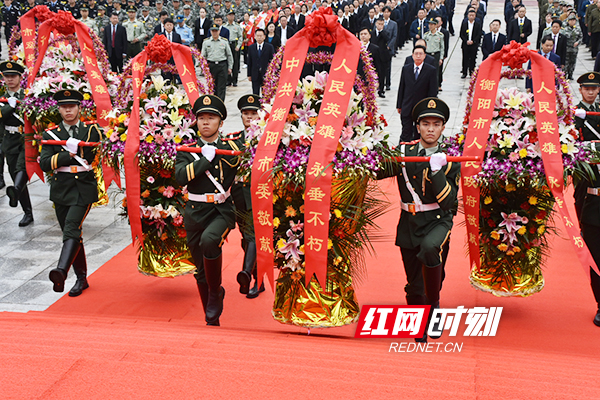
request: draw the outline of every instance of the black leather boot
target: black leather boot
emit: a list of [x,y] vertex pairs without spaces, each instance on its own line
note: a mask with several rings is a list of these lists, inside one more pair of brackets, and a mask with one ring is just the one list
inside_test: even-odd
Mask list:
[[239,292],[242,294],[249,294],[249,288],[252,278],[252,272],[255,268],[257,255],[255,242],[246,242],[246,246],[244,258],[243,270],[237,274],[237,281],[240,286]]
[[73,262],[78,252],[80,245],[80,241],[77,239],[67,239],[63,244],[57,267],[49,272],[49,279],[54,283],[53,290],[56,292],[64,292],[64,283],[67,277],[69,269]]
[[89,287],[87,280],[87,264],[84,247],[82,243],[81,244],[78,252],[73,262],[73,268],[77,278],[75,285],[72,288],[69,293],[69,297],[76,297],[81,295],[82,291]]
[[210,259],[204,258],[204,267],[208,288],[208,293],[207,304],[205,310],[205,318],[207,325],[220,326],[219,318],[223,310],[223,302],[225,294],[225,289],[221,286],[222,278],[222,255],[219,255],[216,259]]
[[[406,299],[407,305],[426,305],[427,303],[427,299],[425,296],[415,295],[406,295]],[[415,342],[422,343],[420,342],[426,343],[427,341],[427,327],[426,325],[425,331],[422,337],[420,338],[414,338]]]
[[[431,305],[431,307],[428,319],[428,326],[433,313],[434,309],[439,308],[440,291],[442,278],[442,264],[432,268],[424,265],[423,264],[422,269],[425,291],[427,299],[427,304]],[[441,334],[437,335],[430,335],[431,338],[436,339],[440,338]],[[435,330],[439,330],[437,326]]]
[[9,198],[9,206],[14,208],[17,207],[21,193],[26,186],[28,179],[26,171],[20,171],[16,173],[15,179],[14,186],[8,186],[6,189],[6,193]]
[[255,282],[253,287],[251,288],[246,296],[247,298],[252,299],[258,297],[260,293],[264,292],[265,290],[264,282],[258,287],[257,271],[257,267],[256,266],[253,270],[252,274],[254,278]]
[[0,189],[4,188],[6,186],[5,181],[3,175],[4,174],[0,174]]
[[27,226],[33,222],[34,220],[32,212],[32,207],[27,187],[25,186],[22,190],[19,198],[22,208],[24,212],[24,216],[19,223],[19,227],[23,227]]
[[[208,285],[205,280],[204,276],[200,277],[200,275],[196,273],[194,275],[197,285],[203,308],[203,311],[206,313],[208,297],[208,291],[209,293]],[[204,271],[202,271],[202,274],[204,274]]]
[[600,306],[598,310],[598,311],[593,321],[595,325],[600,327]]

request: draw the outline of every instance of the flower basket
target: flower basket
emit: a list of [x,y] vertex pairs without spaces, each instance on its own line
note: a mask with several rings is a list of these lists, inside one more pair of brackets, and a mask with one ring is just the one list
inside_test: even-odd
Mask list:
[[[520,92],[516,86],[498,90],[481,172],[473,177],[480,191],[479,244],[480,268],[474,266],[470,274],[470,281],[473,287],[497,296],[528,296],[540,291],[545,286],[542,270],[549,247],[548,235],[557,232],[553,227],[553,221],[555,198],[548,186],[545,173],[532,94]],[[596,156],[586,147],[577,141],[578,135],[574,127],[570,92],[562,72],[556,70],[556,78],[560,84],[556,90],[558,126],[560,138],[560,148],[551,150],[562,154],[565,179],[570,176],[574,181],[591,172],[588,162]],[[473,101],[473,86],[476,81],[476,75],[472,80],[462,132],[445,140],[449,155],[460,155],[467,130]],[[507,78],[530,76],[530,72],[522,69],[508,69],[502,72],[502,77]],[[470,214],[466,218],[476,218]]]
[[[273,164],[273,223],[274,261],[280,272],[276,284],[273,316],[278,322],[310,328],[341,326],[355,322],[360,312],[352,283],[364,275],[364,251],[369,248],[370,238],[368,230],[374,227],[374,219],[386,210],[387,202],[381,201],[375,185],[369,183],[376,175],[376,171],[382,167],[383,154],[388,150],[385,118],[377,113],[376,103],[372,102],[374,87],[357,75],[336,153],[330,165],[333,169],[328,242],[319,245],[327,246],[327,281],[319,283],[314,278],[307,284],[305,277],[305,262],[304,249],[308,244],[304,236],[304,200],[308,160],[329,72],[316,72],[301,79],[297,87]],[[259,112],[260,118],[248,129],[249,151],[245,152],[239,174],[249,182],[255,150],[266,126],[267,114],[271,109],[283,51],[281,49],[268,70],[265,85],[265,112]],[[307,55],[307,62],[322,64],[327,71],[332,54],[320,52]],[[367,82],[375,82],[370,60],[362,53]]]

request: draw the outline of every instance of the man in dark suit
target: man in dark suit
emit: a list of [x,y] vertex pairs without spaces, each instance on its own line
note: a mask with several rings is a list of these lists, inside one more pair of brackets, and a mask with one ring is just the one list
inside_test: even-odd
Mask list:
[[223,26],[223,20],[222,16],[217,14],[218,15],[215,15],[213,19],[215,24],[219,25],[219,36],[224,38],[228,40],[229,42],[229,30]]
[[389,34],[384,29],[384,23],[383,19],[378,19],[375,25],[375,29],[372,30],[371,37],[372,42],[379,47],[381,54],[382,70],[380,76],[378,73],[379,89],[378,93],[380,98],[385,98],[385,86],[386,72],[388,68],[391,68],[391,53],[388,47],[390,40]]
[[474,71],[478,49],[481,42],[482,30],[481,24],[474,19],[476,15],[475,10],[471,9],[468,14],[467,19],[463,20],[460,31],[460,37],[462,41],[462,74],[461,78],[466,78],[466,76]]
[[413,108],[418,102],[427,97],[436,97],[438,92],[437,77],[437,69],[430,65],[424,63],[426,52],[425,46],[416,45],[413,50],[413,64],[405,65],[402,69],[397,101],[397,112],[400,114],[403,127],[400,142],[406,142],[411,141],[419,137],[411,116]]
[[154,32],[155,34],[159,34],[164,33],[165,30],[164,26],[164,22],[168,17],[168,13],[164,10],[160,12],[159,17],[159,22],[154,28]]
[[[374,67],[378,76],[382,73],[381,51],[379,47],[371,42],[371,32],[367,27],[362,28],[359,34],[362,46],[366,49],[367,53],[371,56]],[[359,59],[358,72],[364,79],[364,66],[361,59]]]
[[[554,42],[552,36],[548,35],[543,37],[541,41],[541,47],[539,52],[543,57],[554,63],[556,67],[560,68],[562,62],[559,56],[552,52],[554,46]],[[526,89],[530,92],[532,91],[532,82],[530,78],[527,78],[525,84]],[[529,61],[527,69],[531,69],[531,61]]]
[[297,32],[298,31],[300,30],[304,27],[305,23],[305,16],[301,13],[301,9],[300,5],[296,4],[294,7],[294,13],[290,15],[289,21],[289,25],[293,26]]
[[422,9],[418,11],[417,18],[412,23],[410,29],[410,37],[413,38],[414,43],[416,44],[416,41],[423,38],[423,34],[429,30],[428,24],[425,19],[426,15],[426,11]]
[[[437,67],[436,61],[434,57],[426,53],[424,63],[428,64],[434,67],[434,68],[438,68]],[[424,39],[420,39],[415,42],[415,46],[423,46],[426,50],[427,48],[427,44],[425,40]],[[414,59],[412,55],[410,55],[406,57],[404,65],[413,65],[414,63]]]
[[516,17],[509,23],[508,30],[507,40],[510,44],[510,41],[514,40],[522,44],[526,43],[528,41],[528,37],[532,34],[532,22],[526,16],[526,10],[525,6],[521,6],[518,11]]
[[250,46],[248,50],[248,56],[247,60],[248,66],[247,70],[248,72],[248,80],[252,82],[253,94],[260,95],[260,91],[263,83],[264,75],[274,55],[274,48],[270,43],[265,43],[266,35],[264,29],[257,29],[255,33],[255,43]]
[[516,13],[517,14],[520,7],[522,5],[521,0],[512,0],[507,4],[506,4],[504,13],[505,17],[505,21],[507,25],[507,34],[511,22],[515,17]]
[[280,39],[282,47],[296,32],[295,28],[289,25],[287,17],[283,14],[279,19],[279,26],[276,27],[275,33]]
[[118,14],[113,13],[110,18],[110,24],[104,28],[103,43],[108,55],[112,71],[118,73],[122,72],[123,66],[123,60],[126,54],[127,46],[127,34],[125,29],[118,21]]
[[368,9],[368,16],[362,21],[361,28],[367,27],[369,30],[373,30],[375,26],[375,12],[373,8]]
[[552,22],[551,29],[551,36],[554,42],[552,52],[560,57],[560,68],[563,69],[566,62],[567,50],[567,38],[564,34],[560,33],[562,27],[562,23],[559,19]]
[[195,21],[194,28],[194,41],[198,49],[202,49],[202,42],[210,36],[210,31],[211,21],[204,8],[200,9],[199,18]]
[[491,54],[502,49],[502,48],[506,43],[506,36],[499,32],[501,23],[497,18],[490,23],[490,32],[485,35],[484,34],[482,46],[483,60],[484,60]]
[[174,29],[174,23],[172,19],[168,18],[164,21],[165,32],[160,35],[166,36],[168,40],[172,42],[182,44],[181,37]]

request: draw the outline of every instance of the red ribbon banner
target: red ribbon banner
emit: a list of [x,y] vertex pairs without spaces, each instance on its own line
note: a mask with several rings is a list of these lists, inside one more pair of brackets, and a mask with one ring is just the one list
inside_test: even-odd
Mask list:
[[[539,54],[515,43],[511,43],[502,50],[491,55],[480,66],[474,93],[470,119],[463,152],[463,156],[478,156],[483,159],[487,142],[503,61],[514,67],[531,58],[533,88],[535,97],[536,115],[536,123],[547,183],[555,198],[559,215],[572,242],[577,255],[588,276],[590,266],[598,273],[597,267],[575,224],[571,220],[564,199],[563,165],[556,112],[556,93],[554,71],[554,65]],[[481,162],[465,162],[461,169],[466,226],[471,266],[480,267],[479,248],[479,203],[480,199],[479,188],[474,176],[481,171]]]
[[326,88],[316,126],[307,169],[305,193],[305,282],[307,286],[314,274],[323,288],[326,283],[330,209],[333,168],[331,164],[336,152],[350,99],[358,65],[360,46],[358,39],[338,23],[337,28],[337,43]]

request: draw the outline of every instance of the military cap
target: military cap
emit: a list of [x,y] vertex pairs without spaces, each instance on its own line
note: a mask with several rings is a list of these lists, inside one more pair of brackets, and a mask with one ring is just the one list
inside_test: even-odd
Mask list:
[[415,105],[412,111],[412,119],[416,122],[423,118],[428,117],[434,117],[441,118],[445,124],[449,118],[450,112],[448,105],[440,99],[435,97],[429,97],[422,100]]
[[219,30],[220,28],[220,26],[218,24],[214,23],[213,23],[210,28],[210,30]]
[[261,109],[260,98],[258,95],[250,94],[246,95],[245,95],[240,98],[237,104],[238,108],[240,111],[247,110],[257,110]]
[[228,15],[232,14],[235,15],[235,11],[231,10],[226,14]]
[[79,9],[80,11],[85,10],[89,11],[89,6],[84,4],[80,6]]
[[24,72],[24,67],[21,65],[15,62],[10,61],[7,61],[0,63],[0,72],[5,75],[6,74],[15,74],[22,75]]
[[180,23],[178,22],[183,22],[184,20],[184,16],[182,15],[177,15],[175,18],[175,22]]
[[427,20],[428,24],[436,24],[437,26],[438,21],[434,18],[431,18]]
[[201,95],[195,102],[193,108],[194,114],[197,115],[204,112],[211,113],[215,114],[220,116],[222,120],[226,119],[227,115],[227,110],[225,105],[222,100],[218,97],[214,95]]
[[74,104],[79,105],[83,99],[83,94],[76,90],[60,90],[54,93],[53,98],[57,101],[59,105]]
[[102,10],[106,11],[106,7],[103,5],[99,5],[98,8],[98,10]]
[[582,75],[577,79],[577,83],[578,83],[582,86],[600,86],[600,73],[594,72],[590,72]]
[[576,15],[569,15],[567,19],[568,20],[577,20],[577,19]]
[[155,4],[159,4],[157,3],[163,4],[163,0],[155,0]]
[[183,8],[184,10],[189,9],[191,9],[191,6],[187,4],[183,6]]
[[150,9],[150,7],[148,6],[142,6],[141,9],[141,11],[149,11]]
[[130,12],[137,12],[137,7],[133,6],[129,6],[127,9],[128,14]]

